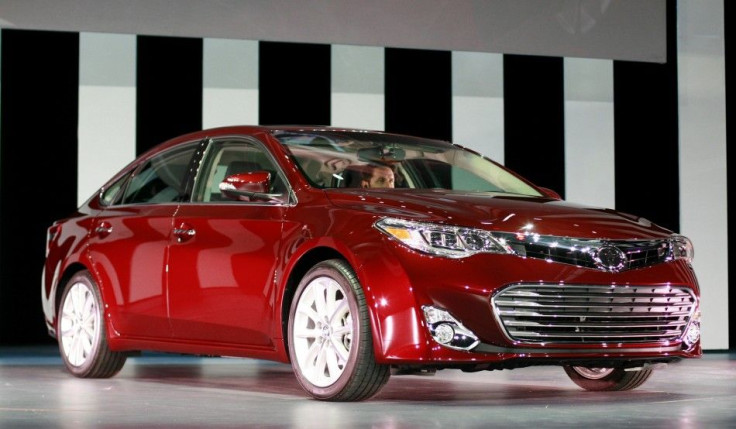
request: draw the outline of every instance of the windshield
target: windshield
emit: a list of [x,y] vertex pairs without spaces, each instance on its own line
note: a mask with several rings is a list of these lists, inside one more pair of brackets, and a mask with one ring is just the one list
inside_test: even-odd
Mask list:
[[319,188],[376,188],[444,189],[471,192],[483,192],[506,193],[534,196],[542,195],[531,186],[497,164],[472,152],[446,142],[403,136],[378,133],[361,132],[314,131],[304,132],[278,131],[273,134],[287,149],[311,184]]

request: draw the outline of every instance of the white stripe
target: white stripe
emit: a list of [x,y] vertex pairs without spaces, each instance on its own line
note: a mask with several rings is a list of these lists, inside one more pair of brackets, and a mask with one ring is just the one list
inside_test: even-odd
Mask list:
[[475,150],[491,158],[500,163],[504,163],[504,110],[503,87],[503,55],[497,54],[462,52],[452,52],[452,111],[453,119],[452,126],[453,134],[452,139],[456,143]]
[[344,45],[332,45],[331,50],[331,125],[336,127],[359,128],[378,130],[385,130],[384,49],[377,47],[349,46]]
[[678,12],[678,64],[679,132],[680,143],[679,158],[681,232],[693,240],[696,252],[694,265],[701,287],[703,347],[709,349],[727,349],[729,345],[728,275],[726,121],[724,33],[724,2],[696,2],[679,0],[677,4]]
[[218,127],[228,125],[258,125],[258,41],[243,40],[204,39],[204,44],[202,78],[204,87],[202,91],[202,127],[207,128]]
[[214,39],[204,39],[203,48],[203,105],[202,120],[204,128],[231,125],[257,125],[259,120],[258,61],[258,42],[254,41]]
[[95,192],[108,179],[116,172],[135,158],[136,152],[136,37],[131,35],[117,35],[90,33],[80,33],[80,68],[78,142],[78,179],[77,200],[80,205]]
[[565,194],[566,200],[599,207],[615,208],[614,122],[613,95],[613,62],[609,60],[597,60],[564,58],[565,138]]

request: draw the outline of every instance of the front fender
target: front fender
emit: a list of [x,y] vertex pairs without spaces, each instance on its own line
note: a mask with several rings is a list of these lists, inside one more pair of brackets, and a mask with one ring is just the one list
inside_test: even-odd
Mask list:
[[292,246],[293,252],[284,259],[288,262],[284,270],[285,274],[280,299],[276,307],[281,309],[276,326],[284,326],[288,321],[290,299],[302,274],[319,261],[338,257],[347,261],[353,269],[363,289],[371,321],[374,351],[377,360],[383,364],[395,360],[423,361],[430,358],[429,341],[422,317],[418,312],[417,298],[407,275],[395,256],[387,238],[373,228],[374,218],[365,219],[361,217],[349,220],[349,233],[342,234],[336,233],[312,238],[305,227],[301,233],[302,237]]
[[383,363],[389,363],[396,360],[421,362],[431,359],[430,342],[420,310],[419,302],[429,302],[428,298],[417,296],[422,293],[413,287],[405,270],[386,246],[366,246],[359,258],[362,262],[356,273],[363,287],[371,317],[375,350],[377,361]]

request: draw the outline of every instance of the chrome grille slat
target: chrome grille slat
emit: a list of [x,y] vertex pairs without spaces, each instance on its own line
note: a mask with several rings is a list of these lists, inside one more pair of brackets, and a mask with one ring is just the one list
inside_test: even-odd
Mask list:
[[518,320],[510,320],[506,322],[506,326],[511,327],[538,327],[561,328],[596,329],[602,329],[637,328],[648,328],[675,327],[686,325],[688,321],[680,321],[656,323],[651,321],[647,322],[633,322],[621,323],[599,322],[590,322],[590,321],[575,323],[568,322],[554,323],[541,323],[532,321]]
[[[577,338],[580,340],[593,339],[595,343],[605,340],[612,340],[621,341],[621,334],[602,332],[576,332],[565,334],[545,333],[522,331],[511,331],[516,337],[523,338],[536,338],[565,340],[568,341],[572,338]],[[637,342],[634,340],[650,340],[655,339],[659,341],[670,337],[680,331],[664,331],[666,332],[628,334],[628,342]]]
[[[640,299],[655,298],[680,299],[689,299],[692,297],[687,294],[656,294],[634,293],[589,293],[585,294],[581,293],[575,294],[564,294],[564,298],[589,298],[593,297],[600,298],[636,298]],[[536,292],[532,293],[528,292],[521,293],[514,291],[507,294],[510,297],[516,297],[520,298],[531,297],[549,297],[558,298],[563,296],[557,291],[544,292],[542,293]]]
[[[678,290],[668,287],[662,288],[640,287],[622,286],[615,289],[607,286],[602,289],[598,288],[580,287],[574,289],[586,292],[586,294],[614,295],[621,295],[632,294],[640,296],[648,293],[652,295],[660,295],[665,293],[672,294],[678,294]],[[552,285],[554,286],[536,287],[532,290],[518,290],[510,291],[509,294],[514,294],[535,296],[542,293],[549,293],[560,294],[559,288],[563,287],[571,290],[570,286],[560,285]],[[679,292],[680,296],[688,296],[690,294]]]
[[525,306],[525,304],[534,304],[531,306],[554,307],[562,304],[567,307],[577,306],[578,307],[595,307],[618,306],[627,306],[650,307],[654,308],[659,307],[669,307],[688,306],[689,302],[679,301],[633,301],[612,301],[608,300],[602,301],[564,300],[561,304],[559,300],[549,299],[544,299],[533,302],[527,301],[504,301],[505,305]]
[[547,285],[522,284],[508,287],[502,290],[492,298],[492,304],[498,320],[511,340],[521,342],[552,342],[590,344],[613,341],[620,342],[653,342],[678,340],[684,332],[695,309],[697,299],[688,288],[667,286]]
[[[514,317],[512,316],[525,316],[539,318],[551,318],[574,317],[601,318],[609,319],[622,318],[663,318],[662,314],[658,313],[635,313],[627,312],[624,314],[614,314],[608,313],[602,314],[598,314],[583,312],[567,312],[563,314],[553,313],[555,314],[546,314],[537,312],[533,313],[526,311],[502,311],[498,314],[502,316]],[[690,312],[667,312],[666,317],[685,317],[689,316]]]
[[651,302],[643,303],[621,302],[589,302],[585,303],[581,302],[564,302],[557,304],[546,304],[537,302],[525,301],[499,301],[498,305],[507,306],[522,307],[545,308],[578,308],[601,307],[607,307],[616,306],[623,307],[627,306],[648,307],[656,308],[657,307],[665,308],[672,307],[680,307],[688,305],[684,303],[674,304],[676,303],[657,303]]

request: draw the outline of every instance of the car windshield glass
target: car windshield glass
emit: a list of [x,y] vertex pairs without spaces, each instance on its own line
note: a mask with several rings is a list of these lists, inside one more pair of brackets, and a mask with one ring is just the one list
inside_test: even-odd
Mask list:
[[370,187],[428,189],[444,189],[471,192],[489,192],[536,196],[542,195],[528,184],[497,164],[475,153],[446,142],[419,138],[378,133],[323,131],[295,132],[278,131],[273,134],[288,150],[306,177],[313,186],[321,188],[366,188]]

